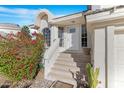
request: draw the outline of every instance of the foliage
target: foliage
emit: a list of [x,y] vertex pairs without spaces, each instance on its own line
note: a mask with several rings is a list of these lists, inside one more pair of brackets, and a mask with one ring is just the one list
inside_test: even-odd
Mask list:
[[0,38],[0,73],[6,76],[15,81],[16,80],[29,79],[33,79],[35,76],[38,69],[38,66],[42,58],[42,56],[44,49],[44,42],[42,34],[35,34],[36,38],[37,39],[33,40],[28,36],[27,37],[27,33],[23,32],[19,32],[15,35],[12,35],[10,40],[8,37]]
[[31,38],[30,34],[30,30],[29,30],[28,26],[24,26],[21,28],[21,32],[25,33],[26,36]]
[[88,86],[91,88],[96,88],[99,82],[98,80],[99,72],[99,68],[94,69],[91,65],[92,64],[87,64],[86,67],[88,79]]

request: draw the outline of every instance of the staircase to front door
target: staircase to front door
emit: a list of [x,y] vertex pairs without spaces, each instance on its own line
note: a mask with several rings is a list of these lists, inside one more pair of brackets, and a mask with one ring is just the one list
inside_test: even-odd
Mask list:
[[[83,74],[85,74],[86,70],[85,72],[85,67],[87,63],[90,63],[90,54],[82,53],[84,52],[76,53],[76,51],[66,51],[64,52],[59,54],[59,55],[52,67],[49,73],[48,74],[48,79],[55,81],[56,80],[62,81],[66,83],[73,84],[75,87],[76,85],[76,81],[73,79],[72,74],[70,71],[74,72],[75,73],[77,71],[79,71]],[[87,52],[89,52],[88,50]]]

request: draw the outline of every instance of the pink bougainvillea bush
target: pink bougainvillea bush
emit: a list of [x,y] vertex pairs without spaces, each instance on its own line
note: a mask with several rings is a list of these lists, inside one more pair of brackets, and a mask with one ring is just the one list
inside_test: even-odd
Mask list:
[[18,32],[16,35],[12,34],[9,34],[5,37],[4,38],[1,34],[0,37],[0,74],[3,75],[4,75],[12,80],[16,80],[16,81],[24,79],[33,79],[35,76],[38,69],[38,66],[41,61],[44,49],[44,40],[43,35],[39,33],[35,33],[34,35],[36,38],[35,40],[31,40],[33,39],[25,34],[27,33],[22,32]]

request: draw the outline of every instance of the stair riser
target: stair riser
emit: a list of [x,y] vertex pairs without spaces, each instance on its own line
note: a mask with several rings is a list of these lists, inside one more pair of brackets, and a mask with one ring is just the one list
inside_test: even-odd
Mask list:
[[89,60],[85,59],[74,59],[74,63],[75,62],[87,63],[91,62],[90,58]]
[[67,71],[71,70],[72,71],[79,71],[81,70],[77,67],[70,66],[66,66],[56,65],[55,63],[54,68],[62,69]]
[[87,56],[73,56],[75,55],[69,57],[67,56],[60,56],[57,58],[66,59],[91,59],[91,57]]
[[65,61],[69,62],[70,60],[70,62],[74,61],[73,58],[59,58],[55,61]]
[[53,72],[58,75],[63,75],[65,77],[72,78],[72,73],[68,71],[64,71],[60,70],[61,71],[53,70],[52,68],[51,73]]
[[71,54],[60,53],[60,55],[58,56],[63,57],[71,57]]
[[66,69],[56,67],[52,67],[51,69],[59,71],[68,72],[73,71],[71,72],[75,73],[77,73],[75,72],[79,70],[72,70],[74,71],[70,70],[70,71]]
[[74,57],[85,58],[90,58],[90,55],[77,54],[60,54],[59,57],[66,57],[70,58]]
[[54,63],[57,64],[70,66],[77,66],[76,63],[77,62],[70,62],[62,61],[58,61]]
[[69,71],[69,70],[73,72],[80,71],[80,69],[70,69],[57,67],[53,67],[56,69],[59,69],[67,71]]
[[56,77],[49,76],[49,80],[56,81],[57,80],[67,83],[74,85],[76,85],[76,81],[71,79],[58,78]]
[[83,56],[73,55],[70,57],[75,58],[83,58],[84,59],[88,58],[88,59],[92,57],[86,56],[81,55]]

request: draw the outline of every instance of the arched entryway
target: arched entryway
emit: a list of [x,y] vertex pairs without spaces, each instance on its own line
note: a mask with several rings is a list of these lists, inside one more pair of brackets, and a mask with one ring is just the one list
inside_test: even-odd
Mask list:
[[35,26],[36,24],[39,28],[39,32],[43,33],[44,37],[45,37],[46,47],[49,47],[51,44],[51,36],[50,23],[49,22],[53,19],[53,15],[47,10],[44,9],[40,11],[39,12],[36,18],[36,21]]
[[40,30],[42,28],[43,29],[49,26],[49,22],[53,19],[53,16],[48,10],[44,9],[40,11],[39,10],[38,16],[37,14],[35,25],[39,27],[40,27]]

